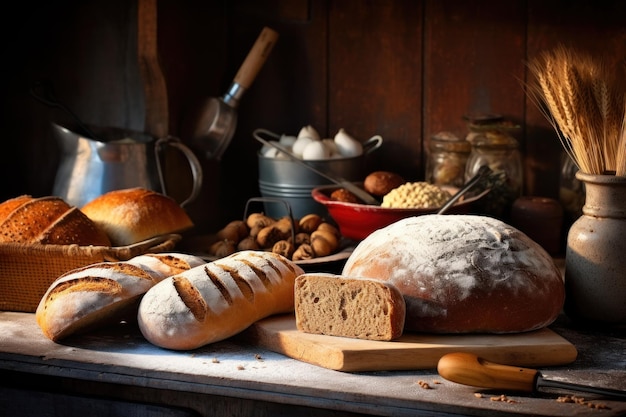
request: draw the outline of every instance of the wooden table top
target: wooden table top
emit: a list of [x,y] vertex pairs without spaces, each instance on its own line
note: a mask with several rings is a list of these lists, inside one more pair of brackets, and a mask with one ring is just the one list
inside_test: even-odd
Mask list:
[[[348,412],[379,415],[415,415],[417,410],[433,413],[447,413],[451,415],[487,415],[500,416],[526,414],[552,416],[584,415],[601,416],[626,415],[626,402],[606,399],[591,395],[559,391],[527,395],[490,391],[446,381],[433,369],[414,371],[383,371],[350,373],[331,370],[295,360],[234,338],[189,352],[168,351],[154,346],[145,341],[135,325],[129,324],[71,338],[57,344],[44,337],[32,313],[0,312],[0,370],[76,378],[85,380],[266,401]],[[544,377],[569,382],[626,390],[626,333],[622,330],[600,332],[574,328],[566,317],[562,317],[550,328],[577,346],[578,354],[576,361],[570,365],[541,368]],[[558,402],[557,398],[566,394],[581,396],[593,403],[601,404],[609,408],[599,410],[580,405]],[[503,393],[510,401],[493,401]]]

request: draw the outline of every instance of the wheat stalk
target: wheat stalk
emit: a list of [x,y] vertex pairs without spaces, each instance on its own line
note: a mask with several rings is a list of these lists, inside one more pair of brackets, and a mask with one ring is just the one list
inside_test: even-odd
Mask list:
[[543,53],[529,63],[529,70],[535,77],[535,82],[529,85],[529,95],[554,127],[565,150],[582,172],[593,174],[605,174],[610,171],[621,172],[625,171],[626,117],[623,94],[616,81],[615,72],[603,63],[597,63],[592,57],[561,47],[552,51]]

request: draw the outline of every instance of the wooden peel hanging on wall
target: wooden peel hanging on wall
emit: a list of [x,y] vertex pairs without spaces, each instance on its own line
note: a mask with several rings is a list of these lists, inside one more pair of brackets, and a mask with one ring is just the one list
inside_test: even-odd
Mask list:
[[156,138],[166,137],[169,132],[169,119],[167,85],[159,62],[157,36],[157,5],[156,0],[138,0],[138,61],[141,77],[143,81],[145,97],[145,119],[144,130]]

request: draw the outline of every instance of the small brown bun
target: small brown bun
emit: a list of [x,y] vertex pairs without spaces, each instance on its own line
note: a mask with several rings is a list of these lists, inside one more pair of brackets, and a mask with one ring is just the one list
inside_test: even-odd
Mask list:
[[365,178],[364,187],[367,192],[375,196],[380,197],[384,196],[392,190],[407,182],[398,174],[387,171],[376,171],[371,173]]

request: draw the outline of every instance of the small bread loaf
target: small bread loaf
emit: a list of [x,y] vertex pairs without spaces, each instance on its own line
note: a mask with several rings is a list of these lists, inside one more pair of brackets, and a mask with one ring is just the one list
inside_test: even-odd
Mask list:
[[205,263],[201,258],[190,255],[173,253],[139,255],[127,261],[98,263],[67,272],[53,282],[42,298],[36,311],[36,320],[45,335],[53,341],[57,341],[73,334],[83,332],[117,322],[126,318],[135,319],[139,299],[151,287],[165,278],[180,272]]
[[0,205],[0,243],[11,242],[29,244],[46,244],[63,245],[76,244],[82,246],[110,246],[111,242],[105,232],[79,210],[69,205],[61,198],[50,196],[35,198],[26,195],[7,200]]
[[390,283],[378,280],[363,278],[351,278],[325,273],[308,273],[295,278],[295,308],[296,326],[301,331],[309,333],[373,340],[389,341],[402,336],[405,319],[405,301],[398,289]]
[[141,301],[138,313],[139,328],[146,339],[153,344],[164,348],[176,350],[190,350],[225,339],[242,331],[260,319],[274,314],[292,312],[294,308],[294,279],[305,271],[287,258],[271,252],[261,251],[242,251],[163,280],[148,291]]
[[112,191],[102,195],[89,202],[81,208],[82,212],[106,232],[114,246],[125,246],[160,235],[182,232],[193,227],[193,223],[183,208],[171,198],[153,191],[141,188],[127,189]]
[[404,178],[395,173],[387,171],[375,171],[366,176],[364,183],[364,189],[369,193],[377,197],[381,197],[387,194],[394,189],[405,183]]
[[403,293],[407,305],[406,330],[440,333],[509,333],[535,330],[551,324],[561,311],[564,301],[564,283],[560,271],[548,253],[538,244],[516,229],[495,218],[473,215],[425,215],[401,220],[374,232],[359,243],[346,262],[341,275],[374,278],[391,282]]

